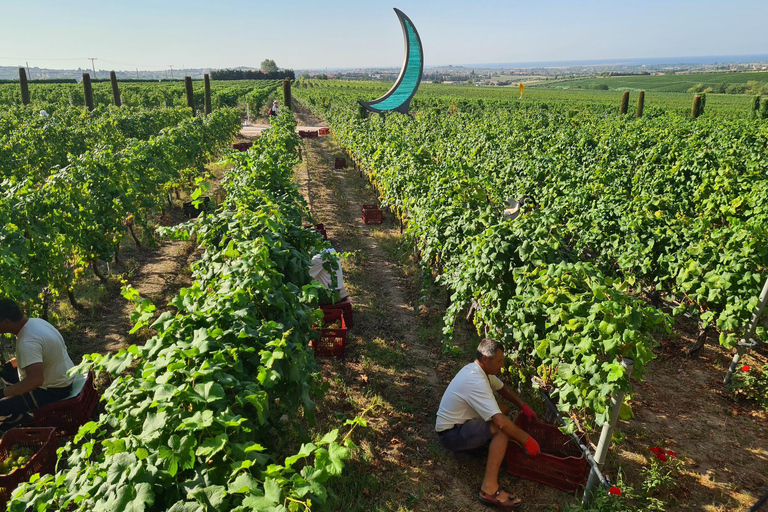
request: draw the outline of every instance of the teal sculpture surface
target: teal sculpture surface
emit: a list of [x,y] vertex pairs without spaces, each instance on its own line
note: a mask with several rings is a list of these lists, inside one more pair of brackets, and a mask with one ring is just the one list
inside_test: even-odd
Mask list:
[[384,96],[369,102],[359,101],[359,103],[371,112],[378,113],[389,111],[395,111],[408,114],[410,103],[420,84],[423,72],[423,48],[418,32],[410,19],[401,11],[395,8],[396,13],[400,21],[403,30],[405,41],[405,60],[398,78],[392,88]]

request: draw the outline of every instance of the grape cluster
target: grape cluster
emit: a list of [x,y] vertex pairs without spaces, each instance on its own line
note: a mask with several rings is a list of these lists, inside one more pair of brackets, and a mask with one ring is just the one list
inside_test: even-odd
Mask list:
[[16,470],[24,467],[31,459],[34,455],[36,451],[31,448],[15,444],[5,458],[0,463],[0,474],[8,474]]

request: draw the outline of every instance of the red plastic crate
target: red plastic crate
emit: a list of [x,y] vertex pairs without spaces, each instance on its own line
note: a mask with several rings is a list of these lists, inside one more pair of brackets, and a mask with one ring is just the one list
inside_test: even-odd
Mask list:
[[325,127],[321,127],[322,128],[319,128],[318,133],[321,137],[322,136],[328,135],[329,131],[329,128]]
[[61,435],[75,435],[80,426],[89,422],[98,401],[98,396],[93,383],[93,372],[90,370],[82,390],[75,398],[51,403],[33,411],[35,427],[56,427]]
[[344,158],[335,158],[334,168],[337,169],[342,169],[347,167],[346,159]]
[[317,224],[313,226],[311,225],[305,225],[304,228],[307,229],[312,230],[317,232],[323,236],[324,241],[328,241],[327,231],[324,226],[324,224],[320,223],[322,224]]
[[17,486],[22,482],[28,481],[31,476],[37,473],[42,474],[54,473],[56,461],[56,451],[58,447],[55,427],[14,428],[7,431],[0,440],[0,460],[7,458],[13,446],[20,445],[34,449],[36,452],[25,466],[4,475],[0,475],[0,506],[5,510],[5,504]]
[[341,310],[343,314],[345,324],[348,329],[353,327],[353,316],[352,305],[351,301],[348,297],[343,300],[335,304],[321,305],[321,309],[325,312],[331,310]]
[[532,459],[521,447],[513,442],[509,443],[506,456],[508,473],[553,487],[566,492],[572,492],[586,483],[590,471],[590,467],[583,452],[571,437],[563,434],[558,427],[540,422],[530,423],[524,415],[520,414],[515,421],[515,425],[525,431],[537,441],[541,449],[541,453]]
[[382,212],[377,205],[367,205],[363,204],[362,207],[362,218],[365,224],[382,224]]
[[327,328],[321,328],[317,329],[320,333],[320,337],[319,341],[311,340],[310,345],[317,357],[328,356],[343,357],[345,356],[347,328],[342,311],[338,309],[332,309],[334,310],[324,311],[323,325],[327,325],[341,319],[341,329]]
[[247,151],[253,144],[253,142],[243,142],[239,143],[236,143],[232,144],[232,148],[242,152]]
[[299,130],[298,133],[301,138],[303,138],[318,137],[318,133],[317,130]]

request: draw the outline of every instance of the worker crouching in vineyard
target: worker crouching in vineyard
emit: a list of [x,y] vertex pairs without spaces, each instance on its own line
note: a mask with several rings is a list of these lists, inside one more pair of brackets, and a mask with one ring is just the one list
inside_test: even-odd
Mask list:
[[0,299],[0,334],[12,334],[16,336],[16,357],[4,365],[0,374],[4,385],[0,402],[0,433],[20,424],[28,423],[32,412],[42,406],[68,397],[72,390],[73,378],[66,374],[74,365],[68,354],[62,335],[55,327],[43,319],[26,317],[14,301],[7,299]]
[[490,442],[485,473],[478,497],[486,505],[493,505],[505,510],[515,508],[522,501],[512,494],[502,491],[498,482],[499,469],[506,453],[508,443],[510,439],[522,445],[530,456],[535,457],[540,451],[538,443],[529,435],[518,427],[507,417],[510,407],[505,404],[499,404],[494,397],[494,391],[520,408],[525,416],[532,421],[538,420],[534,411],[497,377],[504,362],[503,346],[496,340],[484,339],[477,348],[475,361],[462,368],[450,383],[442,398],[437,415],[436,428],[440,443],[445,449],[454,452],[477,449]]
[[272,105],[269,110],[269,114],[268,112],[269,117],[276,117],[278,114],[279,109],[279,105],[278,100],[274,100]]
[[322,285],[328,293],[321,294],[320,299],[320,305],[331,304],[344,300],[349,294],[344,287],[343,280],[343,275],[340,262],[334,248],[329,249],[325,249],[320,253],[314,255],[311,260],[309,272],[311,277]]

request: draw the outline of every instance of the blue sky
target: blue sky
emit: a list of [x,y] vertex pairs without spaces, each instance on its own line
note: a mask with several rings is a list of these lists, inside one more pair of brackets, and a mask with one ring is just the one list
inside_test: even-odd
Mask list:
[[453,64],[718,55],[768,54],[768,37],[765,26],[768,15],[768,1],[725,0],[614,2],[591,0],[569,1],[471,1],[441,0],[387,2],[338,0],[326,1],[289,0],[285,2],[187,0],[183,1],[139,0],[125,2],[81,0],[28,2],[0,0],[0,66],[24,65],[57,68],[90,68],[88,57],[97,57],[96,69],[150,69],[256,66],[265,58],[274,59],[280,67],[299,69],[313,68],[401,66],[403,57],[402,31],[392,8],[397,6],[411,18],[422,36],[426,66]]

